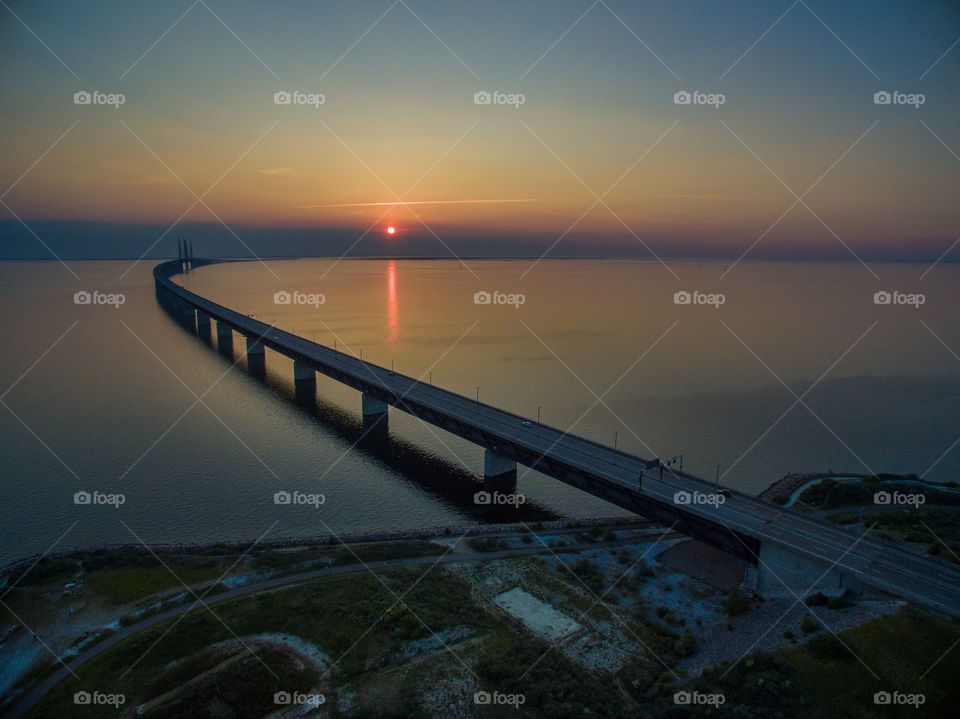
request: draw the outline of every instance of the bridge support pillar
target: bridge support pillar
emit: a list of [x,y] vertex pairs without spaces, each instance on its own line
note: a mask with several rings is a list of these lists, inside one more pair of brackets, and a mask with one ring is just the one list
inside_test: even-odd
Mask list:
[[265,349],[259,338],[246,336],[246,355],[248,371],[253,375],[257,377],[264,377],[266,373],[265,368]]
[[294,360],[294,378],[295,398],[297,403],[301,405],[310,405],[316,402],[316,372],[313,367],[298,360]]
[[224,323],[218,320],[216,323],[216,333],[218,350],[223,353],[232,355],[233,347],[233,336],[232,329]]
[[316,384],[316,370],[311,366],[298,360],[294,360],[294,381],[296,387],[307,387],[312,386],[315,390]]
[[362,393],[361,404],[361,410],[364,420],[373,419],[386,415],[388,411],[388,407],[387,403],[373,396],[366,393]]
[[193,331],[195,324],[195,313],[192,307],[180,301],[176,301],[172,307],[172,311],[176,319],[183,325]]
[[765,597],[779,597],[792,598],[796,595],[803,598],[809,593],[821,592],[829,596],[836,596],[848,591],[859,595],[862,591],[862,583],[851,570],[814,561],[789,550],[766,542],[761,545],[758,565],[746,567],[743,586]]
[[517,465],[514,460],[494,452],[485,448],[484,455],[484,477],[485,481],[492,481],[498,484],[511,482],[515,485],[517,470]]
[[246,354],[249,356],[256,355],[265,356],[265,348],[264,346],[258,337],[245,336],[246,344]]
[[211,320],[210,316],[200,310],[196,310],[196,328],[198,336],[206,340],[209,339],[211,331]]

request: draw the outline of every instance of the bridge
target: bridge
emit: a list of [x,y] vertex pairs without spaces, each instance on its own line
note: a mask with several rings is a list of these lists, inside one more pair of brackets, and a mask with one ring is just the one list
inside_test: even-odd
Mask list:
[[446,390],[311,341],[205,299],[177,284],[172,278],[188,269],[230,260],[194,259],[189,251],[184,258],[159,264],[153,269],[158,302],[187,327],[209,339],[214,324],[219,348],[232,354],[234,332],[243,337],[249,366],[263,365],[265,348],[292,359],[296,392],[315,393],[318,372],[360,391],[364,420],[384,424],[391,406],[484,448],[484,476],[494,487],[515,488],[517,463],[523,465],[736,556],[745,564],[745,586],[765,595],[802,597],[810,591],[838,592],[870,586],[952,616],[960,616],[960,566],[920,554],[735,491],[725,491],[721,501],[712,483],[665,466],[661,475],[658,460],[646,460]]

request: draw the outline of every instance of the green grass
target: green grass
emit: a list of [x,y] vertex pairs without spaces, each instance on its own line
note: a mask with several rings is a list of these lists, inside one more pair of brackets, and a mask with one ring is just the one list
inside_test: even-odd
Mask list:
[[[330,656],[342,658],[336,669],[341,676],[361,674],[386,662],[404,640],[422,638],[448,627],[469,626],[478,634],[496,625],[496,621],[471,601],[469,587],[437,567],[413,586],[425,571],[423,567],[383,569],[376,577],[366,572],[329,577],[212,605],[216,617],[204,608],[194,609],[176,623],[176,617],[129,638],[79,669],[79,682],[72,678],[60,684],[32,714],[33,718],[70,716],[73,693],[81,688],[104,687],[127,694],[129,704],[152,698],[143,693],[173,661],[193,656],[211,644],[243,636],[268,632],[291,633],[317,645]],[[416,608],[416,617],[399,604],[391,609],[396,599],[380,580],[386,583],[408,605]],[[121,681],[120,677],[135,663],[134,667]]]
[[[789,648],[779,653],[797,673],[797,679],[812,707],[809,716],[858,718],[863,717],[955,717],[960,697],[960,685],[956,680],[960,667],[960,653],[947,651],[960,637],[960,624],[914,609],[908,609],[895,616],[875,619],[839,635],[854,653],[849,652],[831,636],[824,634],[809,644]],[[918,710],[911,707],[876,707],[873,702],[874,693],[882,690],[925,694],[927,703]]]
[[85,584],[87,591],[102,599],[109,606],[118,606],[168,590],[184,589],[181,580],[188,585],[219,578],[224,570],[218,567],[206,568],[173,568],[176,576],[160,564],[154,567],[138,569],[117,569],[91,573],[87,576]]
[[[914,510],[894,509],[882,509],[864,510],[863,521],[866,526],[878,524],[873,533],[882,538],[884,535],[876,532],[880,530],[911,543],[926,545],[929,551],[940,555],[945,560],[960,563],[960,511],[948,509],[930,509],[922,508]],[[827,516],[830,521],[843,525],[855,523],[859,517],[857,512],[843,512]],[[941,540],[946,544],[949,550],[942,545]]]

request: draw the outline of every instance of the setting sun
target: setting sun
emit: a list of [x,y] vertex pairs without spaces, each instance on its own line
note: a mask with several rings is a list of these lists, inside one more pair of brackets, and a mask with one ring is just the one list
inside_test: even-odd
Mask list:
[[396,229],[395,227],[391,225],[386,228],[386,230],[387,234],[392,235],[396,233]]

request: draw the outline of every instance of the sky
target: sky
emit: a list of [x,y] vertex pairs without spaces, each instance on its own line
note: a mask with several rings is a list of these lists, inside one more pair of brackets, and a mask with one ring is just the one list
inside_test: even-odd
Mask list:
[[[722,257],[935,260],[960,236],[960,123],[960,6],[954,2],[855,1],[707,2],[374,0],[324,2],[3,0],[0,17],[0,258],[165,256],[176,252],[176,237],[191,237],[202,254],[494,255]],[[876,104],[877,92],[891,92],[890,104]]]

